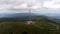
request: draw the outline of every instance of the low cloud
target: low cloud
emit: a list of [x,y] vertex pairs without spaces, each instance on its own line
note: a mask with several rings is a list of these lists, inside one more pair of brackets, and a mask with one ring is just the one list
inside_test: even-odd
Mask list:
[[[60,0],[0,0],[0,13],[4,13],[4,12],[10,13],[11,11],[14,11],[12,13],[14,12],[15,13],[17,11],[17,12],[24,12],[24,11],[26,12],[29,9],[29,6],[31,9],[34,9],[33,11],[35,11],[35,12],[37,11],[39,13],[40,11],[43,12],[43,10],[47,10],[48,11],[49,10],[49,11],[52,10],[52,11],[59,10],[60,9]],[[3,11],[3,10],[5,10]],[[42,10],[42,11],[41,10]],[[45,12],[45,11],[44,12]]]

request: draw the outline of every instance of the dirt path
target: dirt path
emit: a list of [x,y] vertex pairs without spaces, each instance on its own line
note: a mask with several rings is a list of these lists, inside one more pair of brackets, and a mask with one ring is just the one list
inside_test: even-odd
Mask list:
[[51,23],[48,23],[54,26],[56,26],[56,29],[53,29],[41,27],[37,25],[33,25],[39,28],[45,29],[54,30],[59,30],[59,26],[55,24]]
[[51,23],[48,23],[55,26],[56,26],[56,30],[59,30],[59,26],[55,24]]

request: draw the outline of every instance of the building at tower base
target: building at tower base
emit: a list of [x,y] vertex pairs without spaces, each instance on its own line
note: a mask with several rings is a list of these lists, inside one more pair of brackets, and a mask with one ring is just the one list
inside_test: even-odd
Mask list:
[[31,21],[27,21],[26,24],[35,24],[35,22]]

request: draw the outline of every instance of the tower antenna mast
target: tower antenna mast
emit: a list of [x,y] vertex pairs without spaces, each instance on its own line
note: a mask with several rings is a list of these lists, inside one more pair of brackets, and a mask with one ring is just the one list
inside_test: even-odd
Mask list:
[[29,12],[29,21],[33,20],[32,19],[31,12],[31,6],[29,4],[29,10],[28,8]]
[[32,21],[31,9],[32,5],[28,5],[29,17],[29,21],[27,21],[27,24],[33,24],[36,23]]

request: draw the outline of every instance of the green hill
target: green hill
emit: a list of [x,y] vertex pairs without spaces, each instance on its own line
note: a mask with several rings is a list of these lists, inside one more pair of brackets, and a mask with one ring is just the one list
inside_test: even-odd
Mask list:
[[[56,26],[49,24],[51,22],[39,21],[34,21],[37,23],[33,24],[29,24],[31,25],[25,24],[27,22],[4,22],[0,23],[0,34],[22,34],[24,31],[28,33],[29,34],[60,34],[60,30],[53,30],[51,29],[56,29]],[[36,27],[36,25],[37,25],[37,26]],[[42,28],[41,29],[41,27],[42,27]]]

